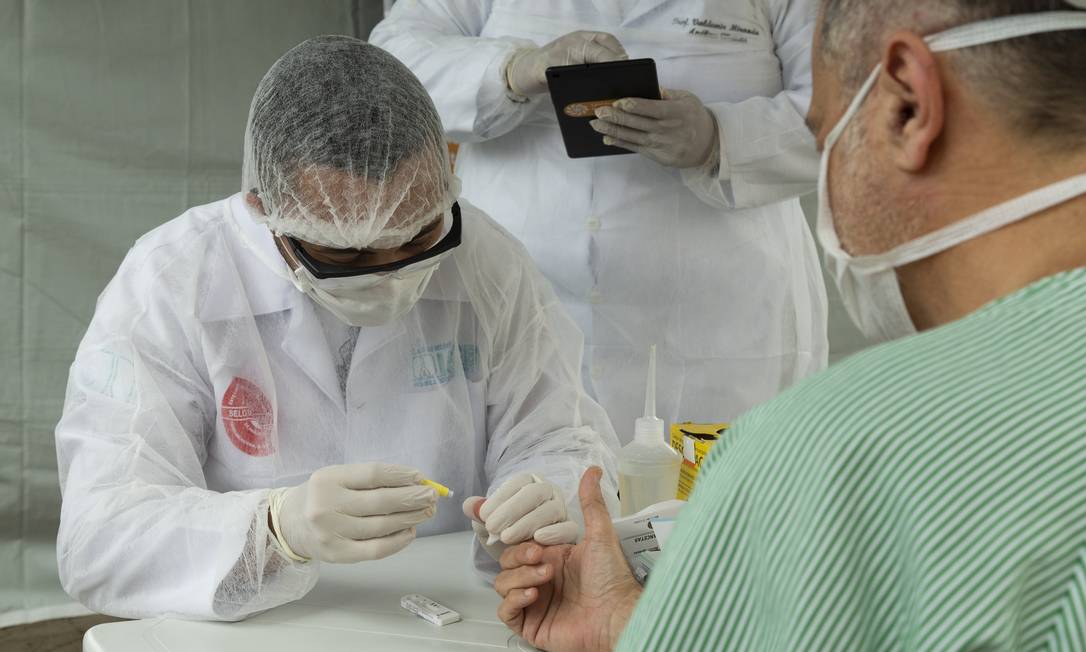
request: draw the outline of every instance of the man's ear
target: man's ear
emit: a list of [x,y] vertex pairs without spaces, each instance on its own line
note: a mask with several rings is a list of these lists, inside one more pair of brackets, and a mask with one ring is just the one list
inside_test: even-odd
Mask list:
[[938,63],[922,37],[904,30],[890,37],[882,61],[882,72],[878,84],[880,100],[880,115],[877,119],[887,130],[887,143],[892,150],[894,163],[903,171],[914,173],[923,170],[929,161],[934,145],[941,135],[944,127],[945,113],[943,86]]
[[266,215],[263,204],[255,188],[249,191],[245,195],[245,201],[248,206],[260,215]]

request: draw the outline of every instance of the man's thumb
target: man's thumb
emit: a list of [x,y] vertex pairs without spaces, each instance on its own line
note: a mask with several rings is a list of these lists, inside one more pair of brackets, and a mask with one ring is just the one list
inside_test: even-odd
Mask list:
[[600,488],[600,483],[603,473],[602,469],[598,467],[591,467],[583,474],[579,488],[579,496],[585,528],[585,539],[603,536],[609,536],[612,530],[612,521]]

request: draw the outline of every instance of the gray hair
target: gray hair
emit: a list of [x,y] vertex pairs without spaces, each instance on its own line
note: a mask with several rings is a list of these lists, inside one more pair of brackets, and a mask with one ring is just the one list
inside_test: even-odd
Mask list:
[[[1044,140],[1063,147],[1086,147],[1086,29],[1041,34],[957,51],[952,54],[955,70],[1023,136]],[[878,62],[883,39],[895,30],[909,29],[921,34],[932,34],[957,25],[1008,15],[1082,9],[1061,0],[822,0],[821,56],[837,67],[847,90],[855,92]]]

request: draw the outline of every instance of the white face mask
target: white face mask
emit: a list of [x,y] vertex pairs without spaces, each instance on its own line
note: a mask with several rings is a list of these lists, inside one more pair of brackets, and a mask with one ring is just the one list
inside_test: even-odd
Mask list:
[[[881,72],[881,64],[871,74],[844,115],[827,138],[822,156],[819,184],[818,238],[826,253],[826,263],[852,319],[867,338],[879,342],[907,336],[916,332],[901,292],[895,269],[913,262],[927,258],[965,242],[1024,219],[1086,193],[1086,175],[1078,176],[1036,191],[935,231],[882,254],[854,257],[843,251],[834,225],[828,181],[829,163],[832,149],[873,88]],[[1086,14],[1075,11],[1064,11],[1016,15],[962,26],[925,38],[932,52],[945,52],[1034,34],[1086,28]]]
[[451,252],[447,252],[413,266],[391,273],[342,278],[317,279],[304,266],[290,270],[291,279],[297,288],[349,325],[363,327],[379,326],[391,322],[409,311],[420,299],[442,259]]

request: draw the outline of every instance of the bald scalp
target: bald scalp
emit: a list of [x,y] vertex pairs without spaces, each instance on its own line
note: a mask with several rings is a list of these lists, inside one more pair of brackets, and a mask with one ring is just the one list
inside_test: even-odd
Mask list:
[[[1005,119],[1008,127],[1023,137],[1061,150],[1086,148],[1086,29],[1035,35],[947,53],[955,71],[995,113]],[[855,92],[880,60],[886,38],[897,31],[908,30],[923,35],[936,33],[955,26],[1002,16],[1050,11],[1084,11],[1060,0],[852,0],[823,0],[819,56],[838,73],[847,91]]]

